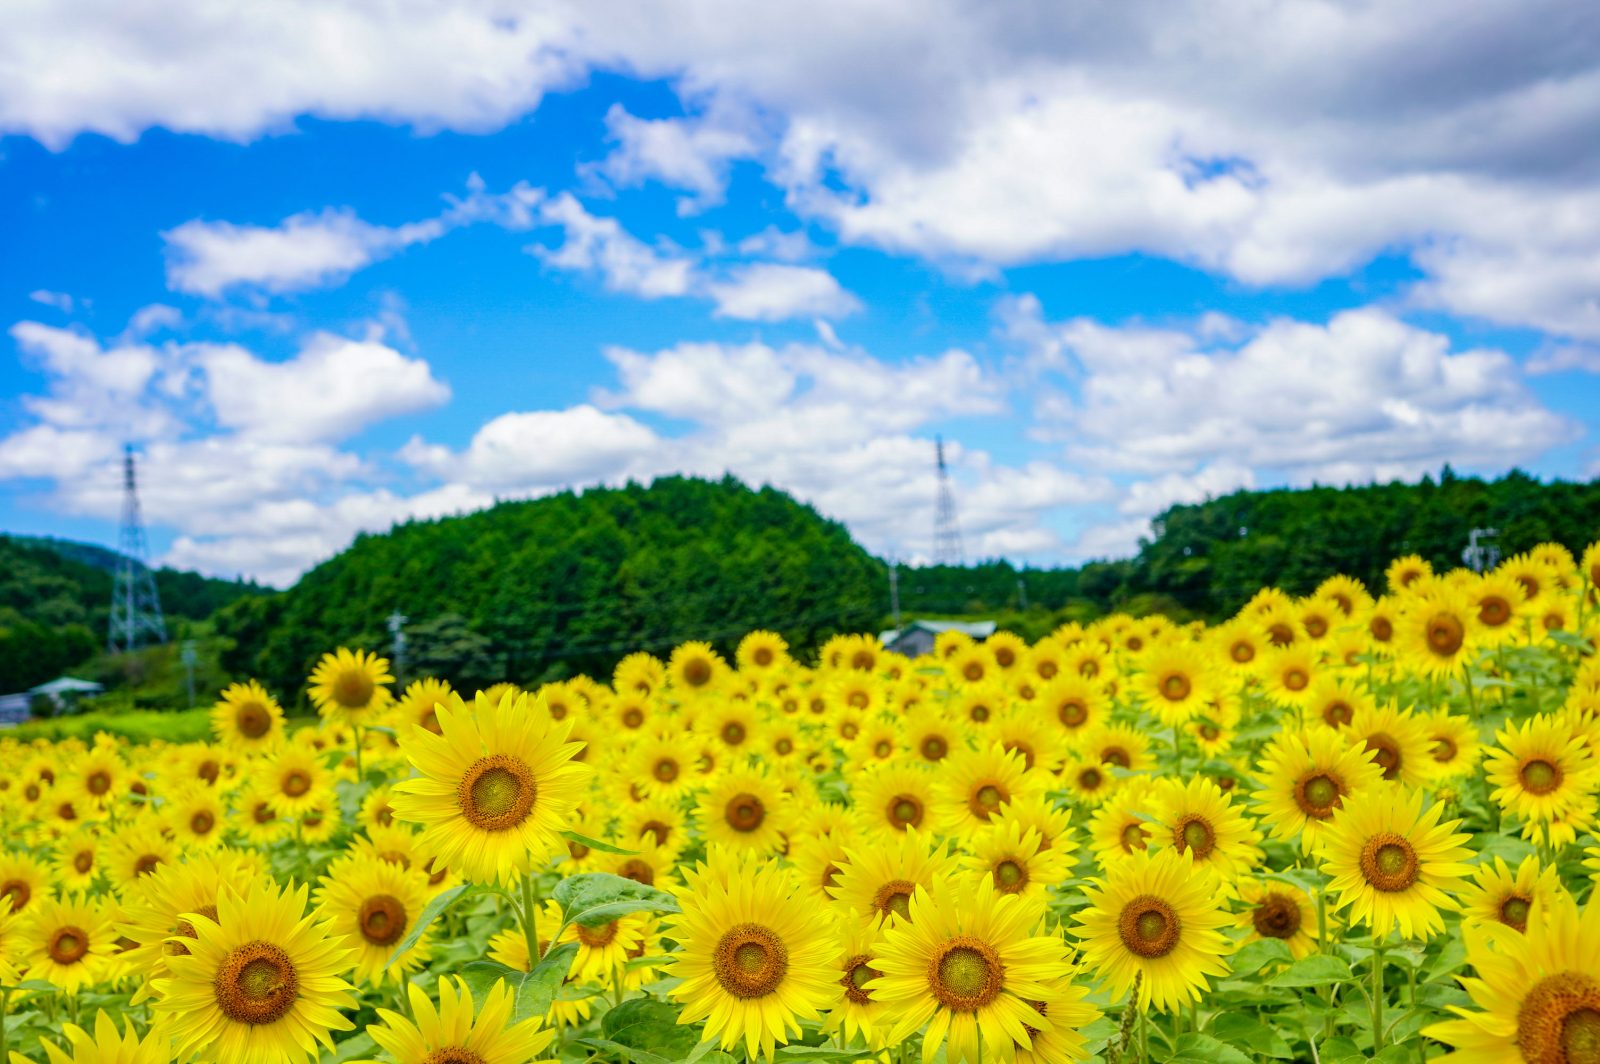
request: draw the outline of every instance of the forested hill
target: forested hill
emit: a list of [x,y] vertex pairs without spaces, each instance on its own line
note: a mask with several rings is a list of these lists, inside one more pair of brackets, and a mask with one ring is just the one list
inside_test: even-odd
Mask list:
[[[21,690],[47,680],[84,661],[105,643],[117,554],[104,548],[70,541],[0,535],[0,693]],[[222,606],[243,596],[264,594],[267,590],[251,583],[207,578],[195,573],[164,568],[153,573],[163,608],[168,618],[202,620]]]
[[1298,594],[1307,593],[1329,574],[1344,573],[1360,579],[1376,592],[1382,591],[1387,561],[1401,554],[1418,553],[1440,570],[1460,566],[1471,529],[1496,528],[1502,556],[1524,551],[1542,542],[1559,542],[1576,552],[1600,538],[1600,483],[1543,482],[1517,471],[1492,481],[1456,476],[1446,467],[1439,478],[1425,477],[1420,483],[1295,490],[1241,491],[1200,504],[1173,506],[1152,523],[1154,535],[1131,561],[1085,567],[1079,574],[1078,593],[1116,603],[1144,593],[1163,596],[1198,614],[1212,618],[1230,615],[1264,584]]
[[383,650],[390,645],[385,619],[396,609],[406,614],[410,673],[441,675],[467,688],[505,679],[526,683],[580,671],[607,678],[618,657],[637,648],[664,654],[683,639],[710,639],[726,650],[747,630],[761,626],[778,630],[796,649],[808,649],[832,632],[870,628],[881,620],[888,602],[884,566],[854,542],[845,528],[772,488],[753,490],[730,477],[718,483],[672,476],[649,485],[564,493],[531,501],[505,502],[478,513],[399,525],[386,534],[360,536],[348,550],[308,572],[292,589],[269,597],[239,601],[217,614],[218,632],[237,641],[223,661],[234,673],[257,676],[283,694],[299,691],[317,655],[340,644]]

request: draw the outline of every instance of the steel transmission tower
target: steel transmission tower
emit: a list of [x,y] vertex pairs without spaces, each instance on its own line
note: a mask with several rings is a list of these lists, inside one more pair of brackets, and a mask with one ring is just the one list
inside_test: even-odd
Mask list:
[[111,609],[108,648],[112,654],[132,651],[144,643],[166,643],[167,635],[155,582],[146,562],[147,546],[137,494],[134,453],[131,446],[126,446],[124,458],[124,502],[119,538],[120,557],[115,575]]
[[942,436],[936,436],[936,457],[938,485],[933,556],[933,563],[943,565],[961,565],[964,561],[962,543],[956,517],[955,504],[944,456]]

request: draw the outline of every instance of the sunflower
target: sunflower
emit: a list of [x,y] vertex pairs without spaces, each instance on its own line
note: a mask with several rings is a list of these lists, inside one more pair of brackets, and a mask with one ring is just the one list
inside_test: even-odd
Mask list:
[[680,854],[689,842],[687,818],[677,803],[658,800],[649,800],[629,806],[619,814],[618,832],[625,845],[630,847],[636,841]]
[[408,869],[370,854],[348,853],[330,864],[312,903],[332,933],[345,936],[346,942],[356,950],[355,977],[359,984],[380,985],[389,974],[401,982],[430,958],[431,945],[427,931],[392,969],[388,963],[395,948],[428,901],[426,877],[420,869]]
[[1385,581],[1390,593],[1397,595],[1421,581],[1432,579],[1433,571],[1431,564],[1419,555],[1411,554],[1393,559],[1386,570]]
[[[39,1041],[51,1064],[168,1064],[172,1059],[169,1032],[152,1028],[141,1038],[131,1020],[124,1016],[124,1028],[120,1033],[111,1015],[100,1009],[96,1014],[93,1034],[72,1023],[65,1023],[61,1029],[71,1051],[63,1050],[56,1042],[43,1038]],[[17,1054],[13,1059],[26,1059]]]
[[1341,729],[1349,725],[1358,712],[1374,708],[1376,704],[1370,694],[1363,689],[1332,675],[1323,675],[1313,682],[1305,704],[1306,718],[1313,722],[1319,721],[1330,728]]
[[1530,913],[1535,905],[1547,907],[1563,890],[1555,865],[1541,865],[1537,856],[1528,855],[1513,872],[1503,858],[1495,857],[1492,862],[1486,860],[1474,869],[1474,882],[1462,890],[1459,898],[1464,922],[1502,924],[1520,932],[1526,931]]
[[1430,678],[1446,678],[1459,676],[1475,656],[1479,643],[1475,625],[1475,609],[1466,593],[1439,584],[1407,603],[1400,614],[1395,636],[1395,648],[1398,659],[1413,673]]
[[788,856],[799,878],[816,899],[824,903],[832,903],[832,890],[837,886],[840,874],[849,861],[845,848],[855,845],[857,840],[842,836],[803,836],[792,847]]
[[554,1039],[554,1030],[545,1029],[539,1017],[532,1017],[513,1023],[515,996],[502,979],[488,989],[481,1008],[475,1011],[472,995],[464,979],[445,977],[438,982],[439,1006],[436,1010],[430,997],[414,983],[408,987],[411,1017],[381,1007],[377,1012],[381,1023],[369,1025],[366,1032],[396,1064],[521,1064],[539,1057]]
[[100,848],[99,836],[92,830],[81,829],[62,838],[58,845],[54,863],[56,881],[68,892],[88,892],[99,877],[98,857]]
[[253,874],[246,859],[234,851],[222,850],[199,854],[182,864],[162,865],[123,892],[116,934],[132,943],[123,957],[130,968],[142,976],[141,988],[134,994],[133,1003],[140,1003],[153,992],[152,980],[168,975],[167,957],[187,954],[187,947],[173,938],[195,938],[194,927],[184,914],[198,913],[215,920],[223,884],[247,883]]
[[841,922],[842,942],[836,957],[837,985],[833,1005],[824,1018],[822,1029],[838,1038],[841,1045],[848,1045],[859,1035],[869,1048],[882,1049],[885,1033],[880,1026],[884,1004],[865,988],[866,984],[883,974],[872,965],[877,936],[870,923],[851,910]]
[[104,865],[109,881],[117,888],[124,889],[163,865],[176,862],[179,855],[177,844],[167,837],[159,824],[155,822],[155,814],[149,814],[143,821],[119,828],[117,832],[106,837]]
[[1431,755],[1434,762],[1434,777],[1443,780],[1472,775],[1476,772],[1480,758],[1479,732],[1475,722],[1441,708],[1423,718],[1425,733],[1431,744]]
[[622,855],[601,854],[598,861],[599,869],[650,886],[666,882],[677,862],[677,851],[653,845],[643,839],[633,846],[637,853]]
[[1372,597],[1363,583],[1356,579],[1342,574],[1325,578],[1312,593],[1313,598],[1330,602],[1338,609],[1345,619],[1354,619],[1372,604]]
[[30,905],[19,928],[19,958],[30,979],[47,981],[68,995],[74,995],[83,987],[97,984],[109,975],[109,958],[115,947],[115,935],[105,907],[98,901],[85,895],[71,895],[60,898],[42,895]]
[[999,892],[988,877],[956,877],[917,891],[910,900],[910,918],[885,928],[871,958],[880,974],[862,987],[882,1003],[890,1043],[898,1043],[923,1027],[923,1059],[930,1062],[942,1043],[950,1063],[979,1060],[985,1047],[995,1060],[1033,1043],[1026,1030],[1049,1031],[1055,1024],[1030,1004],[1051,997],[1074,976],[1066,945],[1057,935],[1040,934],[1044,906],[1022,896]]
[[637,785],[644,795],[675,801],[698,785],[692,770],[695,750],[687,735],[681,732],[665,732],[658,736],[644,739],[635,746],[627,762],[627,772],[630,785]]
[[1078,806],[1093,807],[1104,803],[1119,789],[1120,781],[1106,763],[1090,758],[1077,756],[1067,759],[1059,773],[1069,798]]
[[1079,750],[1085,758],[1127,773],[1141,773],[1150,770],[1155,763],[1149,752],[1149,738],[1140,730],[1128,724],[1115,723],[1098,727],[1084,735]]
[[741,639],[735,654],[735,658],[741,671],[749,673],[767,673],[784,668],[789,662],[787,642],[777,633],[764,630],[756,630],[747,634]]
[[[903,738],[898,723],[892,719],[880,717],[867,721],[856,740],[846,752],[847,760],[854,766],[887,763],[903,753]],[[773,752],[772,759],[780,764],[798,758],[802,755],[801,743],[795,729],[786,723],[768,730],[768,746]],[[786,734],[789,742],[783,742]]]
[[97,743],[81,758],[71,765],[67,776],[57,782],[62,797],[67,797],[82,814],[92,816],[113,806],[121,800],[127,768],[115,747]]
[[[530,959],[526,936],[520,928],[514,926],[491,935],[488,944],[489,959],[521,972],[530,972],[534,966]],[[559,1029],[575,1026],[587,1020],[592,1012],[591,1000],[587,997],[566,1000],[558,994],[546,1018],[553,1027]],[[553,901],[545,901],[538,918],[538,927],[552,929],[559,927],[562,921],[560,906]],[[563,987],[572,985],[575,981],[571,967],[562,982]],[[541,953],[546,952],[552,943],[542,937],[537,944]]]
[[167,795],[167,805],[162,808],[166,829],[184,850],[209,848],[221,845],[226,825],[227,813],[222,800],[215,789],[191,785]]
[[1336,908],[1350,910],[1350,920],[1367,924],[1378,938],[1384,937],[1397,925],[1405,938],[1426,938],[1444,927],[1440,912],[1457,908],[1450,895],[1459,889],[1470,870],[1463,862],[1474,854],[1465,844],[1470,837],[1455,830],[1461,821],[1439,822],[1444,805],[1430,802],[1424,811],[1423,792],[1390,786],[1352,796],[1328,823],[1320,845],[1323,871],[1332,878],[1328,888],[1339,895]]
[[330,784],[327,771],[322,766],[323,758],[305,741],[291,741],[284,746],[261,772],[274,783],[270,801],[275,812],[281,817],[294,818],[315,804],[318,792]]
[[1041,772],[1030,773],[1021,754],[1007,751],[997,743],[985,749],[958,753],[939,766],[936,777],[940,819],[948,833],[963,833],[980,828],[994,817],[1006,803],[1023,794],[1044,791],[1046,775]]
[[646,652],[634,652],[621,659],[613,671],[612,687],[620,693],[651,695],[661,690],[666,684],[667,673],[666,666],[657,658]]
[[169,975],[153,980],[158,1014],[167,1020],[180,1058],[196,1052],[202,1059],[258,1064],[276,1060],[310,1060],[318,1056],[317,1043],[332,1049],[331,1031],[352,1028],[340,1012],[357,1004],[341,974],[353,964],[353,951],[325,925],[306,915],[307,887],[283,888],[261,877],[239,892],[224,888],[218,896],[216,920],[201,913],[184,914],[196,933],[183,954],[167,956]]
[[1260,675],[1265,693],[1273,702],[1291,709],[1303,708],[1309,705],[1317,689],[1321,666],[1317,652],[1309,646],[1298,644],[1270,651],[1263,664]]
[[1208,758],[1219,758],[1225,755],[1234,743],[1242,714],[1239,696],[1229,693],[1218,695],[1188,722],[1185,730],[1193,738],[1203,757]]
[[999,670],[986,646],[974,644],[960,648],[948,660],[947,666],[950,676],[957,684],[978,685],[987,680],[994,678]]
[[913,829],[908,829],[892,840],[877,839],[870,845],[845,847],[846,860],[828,892],[844,909],[863,914],[875,924],[890,924],[909,917],[909,901],[917,886],[929,887],[954,873],[958,866],[958,858],[932,836]]
[[1390,656],[1394,648],[1394,641],[1399,621],[1400,612],[1398,602],[1381,595],[1364,615],[1364,626],[1368,636],[1373,653],[1381,658]]
[[1410,787],[1417,787],[1431,782],[1438,773],[1438,764],[1432,756],[1432,746],[1423,721],[1409,710],[1402,710],[1392,704],[1379,707],[1364,707],[1356,712],[1344,734],[1350,742],[1363,744],[1382,771],[1383,779]]
[[722,746],[724,755],[744,754],[751,746],[754,734],[758,727],[754,708],[746,703],[719,699],[705,713],[695,716],[694,729],[697,734],[703,733]]
[[1227,666],[1237,675],[1247,677],[1255,675],[1260,669],[1269,642],[1258,625],[1245,618],[1236,618],[1211,631],[1210,638],[1214,654],[1227,662]]
[[1015,824],[1023,831],[1033,831],[1038,834],[1040,850],[1057,852],[1070,863],[1078,848],[1078,843],[1072,831],[1072,809],[1058,804],[1045,794],[1022,795],[1009,803],[990,824],[990,828]]
[[1237,917],[1237,926],[1247,932],[1240,946],[1266,937],[1283,941],[1295,959],[1304,958],[1317,949],[1319,940],[1318,916],[1312,899],[1301,889],[1286,882],[1264,878],[1246,877],[1238,882],[1238,896],[1244,907]]
[[1194,866],[1191,854],[1171,849],[1156,851],[1136,850],[1107,870],[1106,879],[1094,879],[1084,893],[1090,904],[1076,915],[1083,957],[1115,998],[1124,995],[1139,975],[1138,1004],[1143,1008],[1173,1009],[1199,998],[1209,976],[1225,974],[1230,967],[1224,958],[1233,946],[1220,931],[1231,919],[1219,906],[1214,874]]
[[569,814],[581,799],[592,770],[573,761],[579,744],[567,743],[571,722],[552,722],[526,694],[508,696],[496,705],[480,693],[471,709],[453,694],[449,704],[438,707],[441,736],[416,728],[401,746],[419,775],[396,785],[393,804],[397,820],[423,826],[420,845],[452,870],[476,882],[507,882],[553,854],[566,851],[561,835]]
[[885,832],[900,833],[910,829],[931,829],[934,816],[935,791],[932,773],[915,762],[886,764],[862,773],[852,785],[854,796],[853,805],[861,830],[868,834]]
[[257,778],[238,790],[232,797],[232,804],[236,815],[230,819],[229,827],[240,835],[247,842],[254,845],[265,845],[274,842],[290,830],[290,821],[278,814],[274,803],[279,791],[272,779]]
[[393,717],[398,722],[397,729],[402,736],[412,725],[437,734],[441,733],[437,717],[437,707],[450,701],[453,689],[448,682],[433,678],[423,678],[410,682],[393,707]]
[[1001,818],[971,836],[968,842],[969,852],[961,863],[970,872],[991,877],[999,892],[1010,894],[1044,895],[1046,888],[1067,878],[1069,867],[1067,854],[1059,849],[1044,848],[1039,831],[1023,826],[1019,821]]
[[1145,655],[1140,672],[1134,676],[1131,686],[1133,695],[1165,726],[1172,727],[1182,724],[1194,716],[1214,697],[1216,690],[1208,659],[1198,646],[1183,641],[1160,644]]
[[1053,773],[1061,766],[1067,754],[1066,741],[1054,726],[1039,719],[1032,706],[1021,703],[997,717],[985,737],[997,743],[1005,750],[1022,756],[1025,769]]
[[1425,1027],[1421,1033],[1455,1049],[1440,1060],[1461,1064],[1503,1064],[1520,1061],[1530,1064],[1576,1064],[1593,1059],[1600,1042],[1600,904],[1589,903],[1581,912],[1572,898],[1559,894],[1548,903],[1531,909],[1525,933],[1515,934],[1496,925],[1468,924],[1462,929],[1469,975],[1458,978],[1476,1009],[1451,1006],[1458,1018]]
[[592,928],[575,923],[568,926],[560,937],[563,942],[577,942],[579,947],[570,966],[570,977],[581,984],[610,986],[623,971],[630,957],[643,955],[638,951],[644,940],[649,917],[642,914],[629,914]]
[[1521,620],[1526,604],[1521,587],[1511,575],[1500,569],[1474,578],[1467,590],[1468,603],[1474,611],[1476,633],[1481,643],[1488,647],[1500,646],[1516,640],[1521,630]]
[[1186,784],[1170,779],[1159,781],[1152,794],[1153,830],[1152,842],[1158,846],[1169,846],[1192,855],[1196,867],[1216,871],[1220,883],[1226,884],[1262,862],[1263,854],[1259,846],[1260,836],[1249,818],[1233,808],[1230,798],[1211,780],[1196,775]]
[[707,642],[691,641],[680,645],[673,650],[667,668],[668,681],[681,697],[686,693],[692,693],[706,689],[719,679],[728,670],[725,662]]
[[1072,741],[1109,717],[1111,706],[1099,684],[1075,674],[1063,674],[1041,689],[1035,702],[1035,712],[1058,723],[1066,737]]
[[283,712],[280,705],[259,682],[251,680],[245,683],[235,683],[223,690],[210,715],[212,732],[218,743],[243,752],[260,752],[274,749],[283,738]]
[[729,769],[701,798],[696,807],[696,818],[708,843],[764,853],[776,853],[782,846],[790,815],[789,800],[773,779],[759,767]]
[[1284,732],[1273,738],[1263,751],[1258,770],[1263,785],[1252,796],[1269,831],[1274,837],[1290,841],[1299,838],[1303,850],[1308,853],[1315,849],[1329,820],[1349,797],[1377,788],[1382,782],[1382,771],[1362,744],[1349,742],[1342,733],[1316,727],[1293,732]]
[[725,1051],[742,1041],[747,1055],[773,1058],[776,1044],[801,1034],[800,1020],[815,1020],[832,1003],[837,943],[830,913],[812,903],[792,873],[770,864],[749,866],[730,876],[727,868],[702,866],[684,872],[685,886],[678,892],[682,913],[670,918],[664,934],[679,945],[668,974],[683,981],[669,992],[683,1003],[679,1024],[705,1022],[700,1041],[716,1040]]
[[1495,787],[1490,797],[1507,813],[1537,824],[1555,821],[1591,799],[1599,770],[1582,735],[1576,734],[1568,721],[1557,715],[1539,714],[1519,725],[1510,722],[1495,736],[1499,746],[1489,754],[1484,765],[1487,782]]
[[996,681],[986,681],[979,684],[964,685],[957,690],[947,708],[954,718],[980,729],[990,724],[1006,707],[1010,700],[1007,695],[1006,688]]
[[392,694],[386,685],[394,681],[387,660],[362,650],[353,651],[342,647],[320,659],[309,680],[309,696],[322,717],[335,723],[362,724],[390,704]]
[[952,754],[966,749],[966,743],[961,731],[952,721],[934,709],[928,708],[909,715],[905,723],[905,732],[907,745],[914,755],[923,762],[936,765]]
[[998,668],[1003,672],[1009,672],[1021,667],[1026,660],[1029,648],[1026,641],[1014,633],[999,629],[986,639],[985,644]]

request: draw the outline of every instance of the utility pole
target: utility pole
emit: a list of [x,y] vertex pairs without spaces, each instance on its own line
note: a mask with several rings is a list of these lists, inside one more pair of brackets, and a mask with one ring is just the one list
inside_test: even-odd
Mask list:
[[155,583],[146,561],[148,552],[137,491],[134,453],[131,444],[124,449],[123,475],[124,485],[124,503],[119,535],[119,558],[114,580],[107,649],[113,654],[132,652],[146,640],[158,644],[167,642],[167,633]]
[[1027,596],[1024,579],[1019,576],[1016,581],[1016,585],[1019,598],[1019,608],[1025,612],[1028,607]]
[[398,685],[403,689],[404,684],[406,640],[403,627],[409,620],[397,608],[387,619],[388,627],[392,635],[392,668]]
[[944,455],[942,436],[936,436],[936,466],[938,490],[936,505],[933,561],[937,565],[960,566],[965,561],[956,515],[955,503]]
[[185,669],[187,698],[189,708],[194,708],[196,700],[195,683],[195,668],[198,660],[196,640],[190,639],[182,643],[180,659]]
[[902,626],[898,579],[898,562],[892,558],[889,561],[889,579],[892,615],[894,628],[898,631]]
[[1469,532],[1469,544],[1462,552],[1463,561],[1470,568],[1480,574],[1492,569],[1498,564],[1500,553],[1498,546],[1494,541],[1498,534],[1498,530],[1478,528]]

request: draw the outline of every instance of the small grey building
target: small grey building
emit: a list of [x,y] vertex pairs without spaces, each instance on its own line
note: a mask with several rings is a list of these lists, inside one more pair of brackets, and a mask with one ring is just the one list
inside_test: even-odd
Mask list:
[[0,696],[0,725],[14,725],[34,717],[33,707],[39,699],[46,699],[51,707],[51,716],[73,709],[78,699],[103,693],[105,689],[100,683],[64,676],[21,693]]
[[900,628],[883,631],[879,637],[886,649],[910,657],[931,654],[938,634],[947,631],[959,631],[980,642],[993,634],[997,627],[994,621],[969,622],[941,620],[913,620]]

